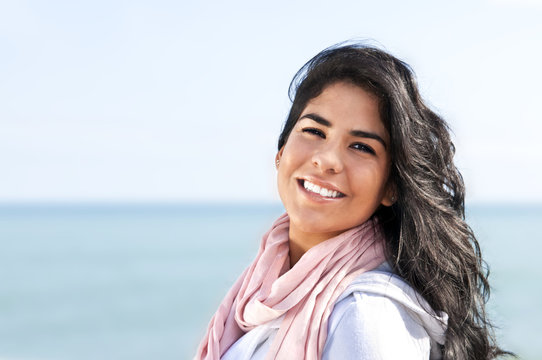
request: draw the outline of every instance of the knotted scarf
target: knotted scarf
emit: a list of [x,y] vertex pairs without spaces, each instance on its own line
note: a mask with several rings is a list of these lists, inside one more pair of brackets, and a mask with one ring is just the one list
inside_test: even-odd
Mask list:
[[344,232],[309,249],[291,269],[289,263],[289,216],[285,214],[276,220],[272,227],[264,236],[255,260],[242,274],[229,291],[211,320],[206,334],[199,347],[195,360],[218,360],[232,344],[244,334],[257,326],[284,315],[283,320],[265,359],[320,359],[326,341],[328,319],[336,300],[352,281],[361,273],[374,269],[385,260],[383,248],[383,238],[379,227],[372,218],[363,224]]

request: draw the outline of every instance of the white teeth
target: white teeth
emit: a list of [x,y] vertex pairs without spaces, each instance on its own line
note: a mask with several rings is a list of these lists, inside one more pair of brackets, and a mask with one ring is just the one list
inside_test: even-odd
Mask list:
[[327,189],[319,186],[310,182],[304,179],[303,184],[303,185],[308,191],[320,194],[321,196],[326,197],[336,198],[338,197],[340,193],[336,191]]

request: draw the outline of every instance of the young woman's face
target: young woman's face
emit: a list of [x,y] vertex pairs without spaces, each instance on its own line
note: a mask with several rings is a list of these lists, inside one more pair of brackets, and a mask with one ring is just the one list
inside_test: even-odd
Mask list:
[[309,102],[299,118],[286,143],[276,156],[279,161],[278,170],[278,188],[281,199],[290,218],[290,233],[310,235],[329,238],[358,225],[369,219],[380,205],[391,206],[393,190],[388,180],[390,166],[389,135],[380,117],[378,99],[358,86],[345,82],[338,82],[327,86],[321,94]]

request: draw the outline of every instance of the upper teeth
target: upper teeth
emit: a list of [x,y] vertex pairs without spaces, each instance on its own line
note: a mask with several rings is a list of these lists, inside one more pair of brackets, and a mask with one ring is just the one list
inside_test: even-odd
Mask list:
[[338,197],[341,193],[339,192],[321,187],[306,180],[304,180],[303,184],[305,189],[306,189],[311,192],[317,193],[324,197],[329,197],[334,198]]

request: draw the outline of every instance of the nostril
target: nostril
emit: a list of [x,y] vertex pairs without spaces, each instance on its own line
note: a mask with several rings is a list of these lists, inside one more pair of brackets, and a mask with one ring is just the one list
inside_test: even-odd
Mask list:
[[313,155],[311,159],[313,166],[319,168],[321,172],[330,173],[338,173],[342,172],[343,168],[343,161],[342,154],[338,151],[332,150],[327,151],[322,151],[317,153]]

